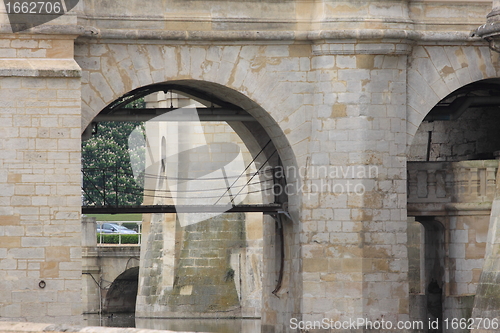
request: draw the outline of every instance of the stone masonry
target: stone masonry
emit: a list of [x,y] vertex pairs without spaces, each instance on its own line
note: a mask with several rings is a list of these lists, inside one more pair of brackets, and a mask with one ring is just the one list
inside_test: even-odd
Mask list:
[[[195,88],[244,109],[258,121],[258,126],[246,128],[246,142],[259,143],[270,137],[287,172],[287,181],[294,190],[288,196],[289,217],[283,223],[285,262],[282,287],[277,297],[273,294],[279,269],[278,228],[270,217],[263,220],[262,332],[290,332],[290,321],[341,321],[359,318],[396,322],[410,320],[407,190],[407,159],[421,122],[437,103],[466,84],[499,77],[498,56],[484,40],[469,33],[484,23],[493,3],[486,1],[379,0],[359,1],[238,1],[99,1],[81,0],[73,11],[41,26],[14,34],[6,22],[5,7],[0,3],[0,320],[79,322],[81,311],[80,135],[104,107],[134,89],[157,83],[174,83],[187,89]],[[475,286],[462,287],[460,279],[481,283],[478,264],[465,269],[465,277],[451,276],[444,292],[469,297]],[[448,233],[462,244],[475,237],[467,221],[450,218],[449,226],[456,222],[456,231]],[[334,332],[369,332],[362,324],[354,330],[341,329]],[[453,259],[459,262],[465,245],[459,245]],[[484,237],[486,219],[482,217],[481,241]],[[412,237],[412,254],[419,240]],[[317,327],[309,332],[329,332]]]
[[29,317],[31,321],[63,320],[69,322],[79,322],[78,317],[81,313],[81,255],[80,240],[81,236],[80,207],[80,139],[81,97],[80,68],[73,59],[73,38],[59,36],[49,39],[30,36],[17,37],[3,35],[0,55],[1,73],[0,83],[2,164],[0,194],[0,255],[1,279],[0,298],[2,302],[0,316],[22,320]]

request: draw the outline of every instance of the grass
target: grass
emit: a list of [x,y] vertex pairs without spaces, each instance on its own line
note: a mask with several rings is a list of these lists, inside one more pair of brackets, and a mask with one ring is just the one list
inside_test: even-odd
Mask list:
[[95,217],[97,222],[98,221],[104,221],[108,222],[113,221],[142,221],[142,214],[87,214],[88,217]]

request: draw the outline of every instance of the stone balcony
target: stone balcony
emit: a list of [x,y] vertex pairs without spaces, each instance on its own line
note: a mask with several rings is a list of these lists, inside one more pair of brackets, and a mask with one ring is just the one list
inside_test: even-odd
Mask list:
[[499,160],[473,160],[457,162],[408,162],[408,215],[415,216],[432,215],[430,216],[447,215],[451,212],[461,211],[490,210],[496,187],[496,175],[499,164]]

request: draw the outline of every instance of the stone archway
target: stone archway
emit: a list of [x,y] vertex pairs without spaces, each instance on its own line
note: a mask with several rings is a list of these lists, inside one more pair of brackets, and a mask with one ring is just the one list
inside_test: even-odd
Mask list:
[[[297,75],[301,74],[301,68],[307,69],[311,67],[311,46],[298,44],[294,45],[204,45],[149,44],[105,43],[75,44],[75,59],[82,68],[82,132],[95,116],[115,99],[132,90],[154,83],[171,82],[196,87],[203,86],[219,97],[224,97],[245,110],[258,120],[278,149],[284,166],[306,165],[306,138],[311,135],[311,125],[312,113],[306,112],[313,104],[314,85],[306,83],[297,85]],[[294,220],[298,222],[300,201],[298,196],[289,201],[289,210]],[[290,183],[300,181],[297,177],[288,179]]]
[[[227,233],[232,230],[220,230],[219,223],[226,225],[233,223],[238,230],[239,217],[224,217],[223,221],[214,220],[195,227],[183,228],[181,239],[177,235],[176,228],[167,227],[169,231],[165,229],[165,221],[158,216],[151,219],[148,240],[143,250],[141,268],[143,266],[137,311],[138,316],[159,317],[178,316],[227,316],[230,307],[231,311],[230,316],[260,316],[260,305],[255,304],[245,307],[236,298],[236,291],[234,287],[235,271],[224,266],[229,259],[228,255],[214,256],[211,252],[224,250],[228,251],[233,247],[243,247],[245,239],[227,238]],[[268,151],[264,149],[271,141],[266,132],[256,121],[250,122],[234,122],[230,124],[240,135],[244,143],[248,142],[253,156],[257,159],[260,153],[260,148],[264,152],[257,162],[264,165],[267,159],[271,165],[275,165],[276,160],[269,160],[275,153],[270,154],[275,148],[272,143]],[[269,285],[275,283],[277,271],[286,263],[288,272],[291,272],[290,257],[283,263],[279,257],[284,255],[284,249],[275,250],[277,258],[269,256],[264,266],[264,282],[258,281],[258,285],[264,284]],[[215,237],[213,241],[223,242],[231,248],[225,249],[218,247],[213,248],[207,245],[203,250],[207,252],[211,259],[203,256],[199,258],[200,264],[186,266],[187,261],[193,261],[196,255],[189,257],[182,254],[187,251],[202,251],[192,245],[198,241],[213,242],[210,238],[200,238],[201,234]],[[264,235],[264,248],[269,247],[279,249],[274,238],[275,233],[272,219],[266,218]],[[175,241],[183,243],[181,251],[176,244],[174,250],[173,245],[165,247],[165,241],[172,240],[175,234]],[[280,286],[285,287],[294,279],[289,277],[285,279],[280,275]],[[171,256],[168,266],[179,273],[165,271],[165,256]],[[219,272],[219,268],[229,270],[224,275],[223,281],[214,276]],[[287,245],[293,238],[293,231],[287,227]],[[189,299],[189,304],[195,305],[190,311],[181,299]],[[201,264],[201,261],[219,262],[220,268],[216,265]],[[175,82],[176,91],[181,90],[179,82]],[[278,238],[281,244],[286,235],[283,231],[283,236]],[[240,279],[240,285],[236,287],[239,295],[242,287]],[[223,238],[219,240],[220,231],[226,234]],[[287,289],[283,294],[286,298],[291,289]],[[161,135],[154,137],[165,143]],[[280,226],[277,231],[281,234],[284,227]],[[172,296],[167,288],[174,288]],[[214,301],[210,295],[219,296]],[[171,281],[165,284],[168,275]],[[233,238],[241,232],[236,231]],[[262,249],[259,255],[262,261]],[[196,270],[199,274],[192,274]],[[243,262],[249,259],[244,257]],[[232,273],[229,279],[228,272]],[[201,85],[196,85],[199,90]],[[165,89],[169,87],[167,82]],[[163,145],[161,151],[163,157]],[[248,265],[256,265],[255,262]],[[175,220],[171,221],[175,225]]]
[[129,269],[119,275],[112,283],[107,291],[103,307],[103,313],[131,313],[135,312],[136,301],[138,285],[139,271],[139,267],[137,266]]
[[408,95],[407,112],[407,149],[412,144],[415,134],[426,115],[438,102],[457,89],[475,81],[499,77],[498,54],[492,51],[486,46],[453,46],[440,46],[422,45],[413,47],[413,55],[407,75],[408,79],[407,88]]
[[[295,45],[269,46],[249,45],[244,46],[226,45],[167,45],[149,44],[143,45],[114,43],[110,44],[76,44],[75,59],[82,68],[82,131],[86,129],[94,117],[105,107],[124,94],[138,88],[155,83],[168,82],[208,90],[219,98],[225,99],[247,111],[259,122],[278,150],[284,165],[292,167],[306,164],[305,139],[311,135],[311,125],[312,113],[304,111],[311,107],[314,84],[296,84],[297,74],[303,62],[303,68],[310,68],[310,45]],[[289,210],[294,220],[299,221],[300,198],[296,196],[289,201]],[[288,182],[299,182],[298,177],[292,177]]]

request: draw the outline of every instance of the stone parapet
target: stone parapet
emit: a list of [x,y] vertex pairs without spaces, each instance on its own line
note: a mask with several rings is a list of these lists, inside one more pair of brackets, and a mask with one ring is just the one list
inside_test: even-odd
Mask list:
[[[314,2],[296,1],[260,1],[249,4],[243,1],[235,1],[227,2],[212,0],[199,4],[195,9],[181,2],[169,1],[160,1],[139,6],[133,2],[112,4],[107,1],[96,3],[89,1],[81,1],[81,5],[76,9],[79,24],[101,28],[129,28],[141,30],[216,31],[296,31],[319,30],[352,30],[375,26],[380,29],[390,29],[399,30],[412,29],[416,26],[423,31],[435,30],[448,31],[469,31],[480,25],[491,8],[491,3],[480,1],[366,1],[362,2],[344,1],[318,1]],[[463,20],[463,13],[467,13],[467,20]],[[222,10],[214,10],[214,8],[225,8]]]

